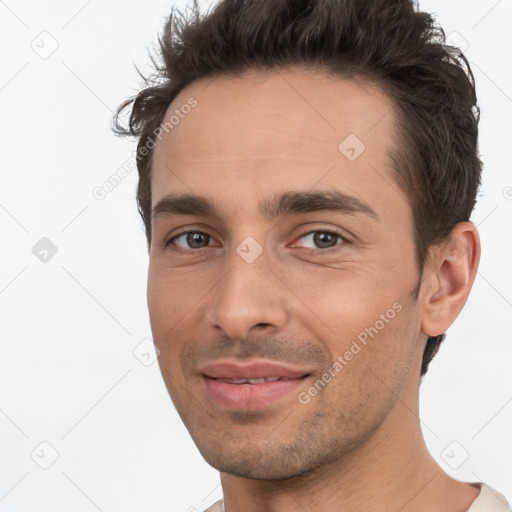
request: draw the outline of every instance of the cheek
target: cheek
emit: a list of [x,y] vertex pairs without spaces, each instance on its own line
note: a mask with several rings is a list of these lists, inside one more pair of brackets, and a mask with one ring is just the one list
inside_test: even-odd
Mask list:
[[395,307],[385,308],[376,316],[371,314],[364,318],[360,315],[346,322],[339,321],[338,338],[331,338],[328,348],[333,358],[332,375],[332,386],[325,395],[325,407],[332,410],[334,415],[341,414],[345,421],[360,424],[373,423],[377,418],[384,417],[401,394],[407,381],[418,345],[415,341],[415,330],[419,324],[415,308],[405,304],[394,302]]
[[398,375],[409,363],[416,346],[421,320],[417,304],[410,296],[410,282],[400,276],[393,280],[388,275],[366,268],[359,272],[332,271],[324,274],[317,272],[302,276],[295,275],[293,279],[301,284],[295,288],[304,305],[300,305],[300,322],[329,352],[334,362],[338,361],[339,375],[344,374],[343,380],[348,379],[350,384],[362,389],[366,387],[377,389],[382,385],[381,380],[398,385],[404,375]]
[[148,275],[147,298],[148,309],[149,313],[151,326],[154,337],[158,339],[169,325],[172,325],[172,320],[177,314],[176,301],[173,300],[167,285],[156,272],[152,272],[150,266],[150,271]]
[[165,262],[153,261],[149,265],[147,291],[147,301],[151,324],[154,333],[160,336],[173,327],[178,328],[180,323],[189,315],[193,313],[204,293],[204,283],[199,282],[197,273],[175,269],[167,268]]
[[305,307],[310,313],[310,317],[334,336],[342,334],[344,338],[352,338],[376,324],[379,331],[394,319],[400,308],[402,294],[398,287],[395,291],[389,286],[382,286],[377,279],[368,276],[369,272],[353,273],[340,271],[306,273],[303,277],[296,275],[293,279],[289,279],[290,283],[301,283],[292,288]]
[[165,370],[175,375],[178,354],[181,349],[180,345],[183,338],[183,329],[186,329],[187,319],[193,309],[192,302],[187,296],[187,291],[191,288],[178,285],[168,272],[157,271],[150,266],[148,275],[147,300],[151,329],[154,343],[160,352],[158,359],[166,383],[169,378]]
[[208,302],[212,300],[212,290],[216,281],[212,278],[213,272],[200,272],[194,268],[183,269],[169,268],[164,261],[156,260],[150,263],[148,274],[147,299],[151,328],[154,342],[160,352],[158,360],[168,388],[175,387],[170,376],[181,381],[185,378],[182,369],[180,358],[193,337],[197,332],[199,324],[203,320]]
[[181,291],[184,287],[177,287],[169,272],[156,271],[156,267],[150,265],[148,276],[147,299],[151,328],[154,344],[159,349],[158,363],[162,377],[170,397],[178,411],[185,409],[187,396],[183,397],[182,391],[185,384],[185,379],[180,369],[180,354],[183,350],[183,346],[185,342],[184,329],[187,329],[187,313],[190,309],[187,305],[186,294]]

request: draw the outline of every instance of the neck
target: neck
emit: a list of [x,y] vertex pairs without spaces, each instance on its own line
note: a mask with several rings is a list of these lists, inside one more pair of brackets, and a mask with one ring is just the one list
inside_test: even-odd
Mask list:
[[329,512],[358,511],[387,512],[391,510],[403,512],[430,512],[438,510],[461,512],[466,512],[480,491],[477,487],[456,481],[446,474],[428,452],[421,430],[418,412],[418,383],[414,386],[407,386],[408,391],[404,392],[384,422],[366,442],[347,453],[340,454],[336,462],[295,478],[283,481],[266,481],[246,479],[223,473],[221,477],[226,512],[254,512],[264,510],[268,512],[284,512],[301,510]]

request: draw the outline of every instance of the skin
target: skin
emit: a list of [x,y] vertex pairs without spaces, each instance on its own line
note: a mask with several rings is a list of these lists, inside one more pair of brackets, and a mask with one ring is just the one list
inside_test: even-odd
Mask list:
[[[376,84],[330,76],[320,70],[293,67],[278,71],[251,71],[237,77],[218,76],[193,82],[170,104],[166,118],[193,96],[199,104],[156,144],[152,173],[152,206],[169,193],[206,195],[217,203],[221,216],[167,215],[153,219],[147,296],[152,330],[164,382],[183,421],[206,461],[221,472],[226,511],[411,511],[466,511],[479,492],[476,487],[450,479],[429,454],[423,440],[418,412],[419,375],[426,338],[446,331],[462,309],[475,277],[480,251],[478,233],[470,221],[456,225],[451,240],[431,250],[422,276],[417,269],[411,206],[395,181],[386,151],[393,147],[395,118],[392,101]],[[238,361],[275,360],[311,373],[298,391],[305,392],[350,348],[353,340],[397,303],[402,307],[354,357],[307,403],[301,403],[296,392],[260,411],[233,411],[218,406],[207,396],[198,367],[206,362],[227,358]],[[325,211],[294,213],[268,220],[260,211],[258,203],[284,191],[321,191],[346,193],[369,205],[378,217]],[[355,134],[367,147],[358,158],[350,162],[337,147],[350,134]],[[250,235],[263,251],[251,264],[235,250]],[[330,253],[312,234],[335,230],[347,239],[327,236]],[[206,233],[198,245],[188,245],[182,230]],[[421,280],[419,296],[412,294]]]

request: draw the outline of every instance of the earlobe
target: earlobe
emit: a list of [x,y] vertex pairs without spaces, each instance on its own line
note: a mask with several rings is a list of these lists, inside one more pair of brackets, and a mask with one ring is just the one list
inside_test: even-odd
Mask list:
[[475,279],[480,257],[480,241],[477,229],[472,222],[461,222],[454,227],[450,239],[433,248],[426,280],[423,297],[422,331],[428,336],[437,336],[445,332],[457,317],[465,304]]

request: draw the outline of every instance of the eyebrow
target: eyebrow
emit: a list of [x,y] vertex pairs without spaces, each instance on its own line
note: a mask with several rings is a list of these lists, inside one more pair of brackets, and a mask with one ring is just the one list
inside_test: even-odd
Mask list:
[[[262,201],[259,205],[259,210],[266,218],[271,219],[289,214],[322,211],[328,211],[350,215],[364,214],[378,221],[379,217],[369,205],[355,197],[336,191],[288,191]],[[212,199],[204,196],[189,194],[168,194],[158,201],[151,212],[154,220],[160,217],[165,217],[177,215],[197,215],[221,218],[221,210]]]

